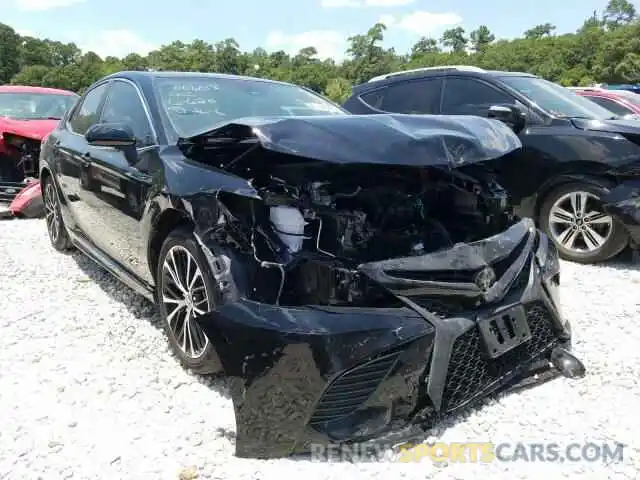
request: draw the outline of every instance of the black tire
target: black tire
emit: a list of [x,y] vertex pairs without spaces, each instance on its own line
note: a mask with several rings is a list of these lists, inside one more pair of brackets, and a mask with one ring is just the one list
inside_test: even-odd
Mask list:
[[606,192],[605,186],[588,183],[575,182],[559,186],[547,194],[541,207],[539,218],[539,224],[541,228],[551,239],[557,247],[560,257],[566,260],[583,264],[591,264],[605,261],[617,255],[626,248],[629,242],[629,237],[623,226],[614,218],[612,219],[610,232],[604,243],[596,249],[591,251],[571,249],[566,248],[553,234],[550,223],[551,211],[555,203],[563,197],[574,192],[586,192],[599,199],[603,197]]
[[[181,227],[170,233],[164,242],[158,258],[156,274],[156,299],[159,311],[172,353],[176,356],[184,367],[200,375],[222,374],[223,370],[220,360],[212,344],[208,339],[203,351],[195,357],[187,353],[179,343],[178,337],[170,325],[168,318],[172,311],[163,300],[165,289],[172,287],[170,277],[165,271],[165,262],[172,251],[184,253],[182,249],[189,253],[202,275],[203,284],[208,301],[208,311],[220,302],[220,292],[214,281],[210,266],[204,254],[196,241],[192,232],[189,228]],[[196,326],[201,334],[206,338],[204,332]],[[192,319],[190,325],[194,328]]]
[[58,193],[53,180],[49,177],[42,180],[41,189],[45,211],[45,221],[51,244],[56,251],[61,252],[66,252],[72,250],[73,246],[68,234],[62,217]]

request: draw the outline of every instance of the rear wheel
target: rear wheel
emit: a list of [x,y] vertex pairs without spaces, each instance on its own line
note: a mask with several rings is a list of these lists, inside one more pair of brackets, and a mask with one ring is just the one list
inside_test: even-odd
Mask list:
[[55,250],[62,252],[72,249],[72,245],[68,235],[62,218],[59,199],[55,186],[51,178],[44,178],[41,187],[45,212],[45,220],[51,244]]
[[198,315],[202,315],[215,308],[219,296],[207,261],[189,229],[181,228],[172,232],[166,239],[160,252],[156,275],[157,299],[159,310],[171,349],[185,367],[199,374],[210,374],[221,373],[222,369],[218,356],[212,344],[195,320]]
[[541,209],[540,218],[540,225],[556,245],[562,258],[579,263],[594,263],[604,261],[613,257],[622,251],[628,244],[628,236],[623,227],[617,220],[603,212],[599,206],[599,200],[605,193],[604,187],[590,184],[571,183],[557,188],[547,196]]

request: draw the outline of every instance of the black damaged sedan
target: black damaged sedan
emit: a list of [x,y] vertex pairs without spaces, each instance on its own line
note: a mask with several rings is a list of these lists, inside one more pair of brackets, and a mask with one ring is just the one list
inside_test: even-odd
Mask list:
[[237,426],[236,454],[245,457],[276,457],[306,451],[311,443],[364,441],[409,425],[426,425],[496,391],[519,386],[562,373],[569,378],[584,375],[583,365],[569,353],[571,333],[558,305],[559,263],[554,245],[527,219],[514,218],[507,193],[492,177],[490,165],[522,147],[516,135],[500,121],[466,116],[351,115],[323,98],[298,86],[260,79],[199,73],[127,72],[112,75],[92,85],[43,144],[39,163],[51,245],[59,251],[77,248],[128,285],[157,304],[173,351],[185,366],[201,374],[223,374],[231,379]]

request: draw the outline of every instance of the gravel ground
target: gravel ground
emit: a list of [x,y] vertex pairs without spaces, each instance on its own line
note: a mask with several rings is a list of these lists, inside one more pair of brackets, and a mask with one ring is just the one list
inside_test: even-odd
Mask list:
[[585,478],[639,478],[640,462],[638,447],[640,392],[637,380],[640,376],[640,330],[635,323],[640,317],[637,289],[640,283],[640,269],[619,264],[595,267],[563,263],[563,309],[573,323],[576,353],[587,365],[588,375],[578,382],[560,379],[521,393],[508,395],[439,427],[427,441],[474,442],[556,442],[564,446],[576,442],[621,442],[627,445],[623,463],[583,462],[546,463],[536,462],[451,463],[437,468],[430,460],[412,464],[360,462],[317,463],[306,460],[253,461],[234,458],[234,419],[232,405],[222,384],[210,384],[184,372],[170,355],[152,306],[80,255],[58,255],[50,248],[43,221],[35,220],[0,222],[0,461],[0,479],[162,479],[195,478],[281,479],[296,475],[309,480],[353,476],[365,478],[537,478],[561,478],[581,475]]

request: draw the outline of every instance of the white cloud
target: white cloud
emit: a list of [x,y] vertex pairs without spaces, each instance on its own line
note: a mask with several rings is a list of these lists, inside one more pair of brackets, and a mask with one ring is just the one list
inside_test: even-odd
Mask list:
[[44,11],[52,9],[67,7],[87,1],[85,0],[14,0],[13,3],[18,10],[25,11]]
[[321,0],[321,7],[326,8],[335,8],[358,7],[392,7],[405,6],[414,3],[416,0]]
[[346,46],[345,36],[337,31],[327,30],[318,30],[314,31],[309,31],[298,34],[287,35],[279,31],[270,32],[266,41],[266,48],[270,50],[283,50],[290,54],[296,54],[300,49],[311,46],[315,47],[318,53],[318,58],[327,58],[340,59],[344,57]]
[[23,37],[37,37],[37,34],[33,30],[27,29],[16,28],[15,30],[17,34]]
[[358,7],[361,5],[359,1],[355,0],[321,0],[321,7],[326,8],[337,8],[354,7]]
[[415,0],[365,0],[364,2],[367,6],[378,7],[392,7],[405,6],[411,4],[415,2]]
[[383,14],[385,15],[381,15],[377,23],[381,23],[388,27],[389,27],[395,24],[396,20],[395,16],[388,14]]
[[103,58],[110,56],[123,57],[131,53],[136,53],[141,55],[145,55],[159,46],[145,40],[132,31],[120,29],[122,30],[106,30],[78,40],[75,40],[78,46],[84,51],[93,51]]
[[438,13],[434,13],[426,11],[418,11],[404,16],[398,19],[394,22],[394,26],[418,35],[429,35],[444,28],[460,24],[463,18],[457,14],[452,12]]

